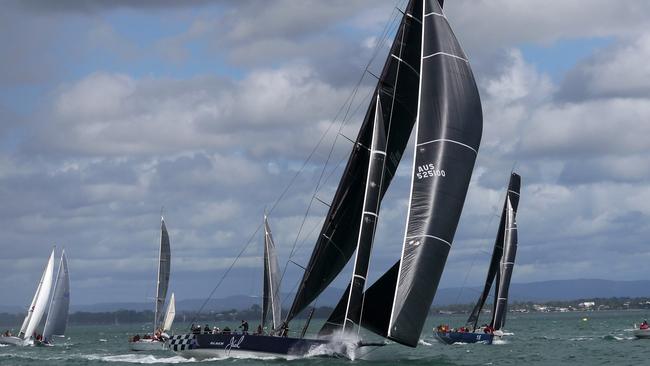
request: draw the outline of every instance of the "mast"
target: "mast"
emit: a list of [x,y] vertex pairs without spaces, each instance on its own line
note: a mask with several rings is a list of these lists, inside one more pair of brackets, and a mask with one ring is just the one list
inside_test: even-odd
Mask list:
[[288,321],[302,311],[334,280],[352,256],[357,246],[370,156],[370,149],[375,118],[375,100],[379,97],[382,110],[383,131],[387,131],[386,158],[383,173],[383,182],[379,194],[380,201],[390,185],[411,133],[417,111],[418,73],[420,66],[420,46],[421,28],[419,24],[419,15],[413,14],[413,0],[407,6],[371,100],[348,161],[306,269],[287,317]]
[[383,128],[380,97],[376,97],[375,118],[371,147],[371,154],[366,181],[362,213],[352,278],[349,288],[347,309],[342,331],[351,330],[360,323],[365,285],[368,271],[368,266],[378,218],[380,203],[380,195],[382,183],[382,176],[386,155],[386,134]]
[[505,199],[504,200],[499,226],[487,275],[483,291],[480,296],[466,323],[476,329],[478,325],[479,316],[494,282],[498,278],[495,288],[495,298],[499,298],[498,291],[500,282],[499,267],[502,259],[505,239],[504,234],[506,231],[507,201],[510,196],[515,212],[518,206],[521,181],[521,177],[515,173],[511,173]]
[[519,201],[519,196],[520,177],[514,172],[511,177],[511,181],[516,179],[516,191],[509,189],[506,198],[505,227],[504,238],[504,248],[503,255],[500,262],[499,275],[500,280],[497,287],[497,295],[494,302],[494,308],[491,326],[496,330],[501,329],[505,324],[509,288],[513,270],[516,254],[518,241],[516,217],[516,213]]
[[169,283],[171,258],[170,244],[170,240],[163,217],[161,215],[161,230],[159,256],[159,263],[158,267],[156,292],[154,318],[154,334],[160,327],[161,323],[161,319]]
[[43,337],[48,341],[54,335],[63,336],[67,327],[70,296],[69,272],[68,271],[67,258],[65,254],[65,249],[62,252],[54,286],[54,290],[51,299],[43,333]]

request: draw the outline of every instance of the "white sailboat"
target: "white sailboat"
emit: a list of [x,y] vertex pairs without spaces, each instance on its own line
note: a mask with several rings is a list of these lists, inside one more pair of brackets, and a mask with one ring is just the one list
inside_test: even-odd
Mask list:
[[54,261],[54,248],[50,255],[32,301],[29,307],[18,336],[0,336],[0,343],[4,344],[22,346],[33,345],[35,331],[43,316],[47,307],[50,296],[54,274],[53,275]]
[[43,333],[43,344],[51,344],[54,337],[64,337],[65,331],[67,326],[70,297],[70,286],[67,259],[64,251],[62,251],[59,267],[57,274],[53,292]]
[[154,315],[153,337],[148,335],[141,338],[137,336],[131,338],[130,341],[131,350],[138,351],[144,351],[161,350],[165,349],[166,332],[170,330],[175,314],[175,302],[173,293],[163,319],[163,310],[166,298],[169,283],[171,259],[170,240],[163,217],[161,217],[161,230],[156,293]]

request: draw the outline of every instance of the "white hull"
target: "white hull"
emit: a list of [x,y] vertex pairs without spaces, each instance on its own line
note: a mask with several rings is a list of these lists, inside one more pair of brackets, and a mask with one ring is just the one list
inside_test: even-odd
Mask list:
[[633,335],[638,338],[641,339],[650,339],[650,329],[636,329],[633,331]]
[[31,341],[26,341],[20,338],[16,337],[13,336],[9,337],[0,336],[0,344],[12,345],[17,346],[26,346],[31,344]]
[[129,342],[131,350],[136,351],[156,351],[167,350],[168,348],[166,347],[164,342],[151,340],[142,340],[142,339],[136,342]]

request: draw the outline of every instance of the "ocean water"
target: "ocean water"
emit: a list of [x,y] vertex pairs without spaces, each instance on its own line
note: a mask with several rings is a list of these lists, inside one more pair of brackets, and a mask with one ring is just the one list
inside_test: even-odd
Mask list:
[[[613,312],[595,312],[508,314],[507,330],[513,333],[503,341],[493,345],[473,344],[457,344],[449,346],[438,343],[433,336],[432,329],[436,324],[447,323],[453,326],[461,325],[465,316],[437,316],[429,318],[417,348],[410,348],[394,344],[372,349],[362,359],[350,360],[319,357],[292,359],[220,359],[202,360],[186,359],[167,351],[145,353],[128,351],[128,335],[143,332],[144,326],[129,325],[111,326],[70,326],[68,337],[55,347],[0,347],[0,366],[21,365],[94,365],[183,364],[256,366],[261,365],[414,365],[639,365],[650,365],[650,340],[636,340],[631,331],[634,323],[640,323],[650,312],[640,311]],[[315,331],[319,325],[316,321],[312,327]],[[366,335],[365,339],[379,339]]]

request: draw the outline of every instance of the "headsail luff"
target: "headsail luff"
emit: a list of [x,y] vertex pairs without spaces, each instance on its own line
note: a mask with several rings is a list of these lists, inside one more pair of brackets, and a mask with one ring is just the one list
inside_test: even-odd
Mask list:
[[518,239],[516,217],[520,195],[520,176],[513,172],[511,178],[511,182],[512,190],[509,188],[506,198],[505,225],[504,239],[503,246],[504,246],[503,255],[500,262],[499,277],[500,280],[497,287],[497,292],[491,325],[496,331],[504,327],[507,310],[508,293],[516,255]]
[[63,336],[67,327],[70,296],[70,288],[67,258],[63,250],[61,257],[55,283],[54,290],[51,300],[43,333],[43,337],[48,340],[54,335]]
[[273,330],[279,329],[282,321],[281,314],[280,283],[281,278],[280,273],[276,250],[267,216],[265,214],[264,219],[264,286],[262,314],[262,326],[265,327],[267,320],[267,315],[271,313],[271,325]]
[[406,230],[387,335],[389,339],[412,347],[416,346],[440,279],[454,236],[463,206],[480,143],[482,132],[482,110],[477,87],[468,60],[455,37],[438,1],[426,0],[422,3],[424,16],[422,20],[423,37],[420,88],[416,126],[416,140],[411,193]]
[[[518,204],[521,178],[517,173],[511,173],[506,196],[503,206],[496,238],[490,263],[483,291],[480,296],[467,321],[468,325],[475,329],[478,325],[479,316],[491,289],[496,277],[500,277],[499,272],[500,264],[503,256],[505,225],[506,225],[507,201],[508,197],[512,195],[516,196],[512,202],[515,202],[515,211]],[[496,287],[495,296],[498,297],[498,288],[501,281],[499,280]]]
[[54,249],[53,249],[38,285],[36,292],[28,310],[27,314],[23,323],[18,337],[27,340],[32,336],[34,331],[41,321],[49,300],[52,287],[53,278],[54,256]]
[[380,196],[383,197],[396,171],[411,133],[417,111],[417,97],[419,81],[421,35],[420,18],[420,8],[416,9],[418,14],[414,14],[413,1],[407,6],[399,28],[375,90],[350,156],[302,279],[287,318],[289,320],[306,308],[334,279],[350,259],[356,248],[364,194],[375,110],[375,101],[378,95],[382,106],[384,129],[387,133],[386,159]]
[[169,235],[163,217],[161,217],[161,233],[159,259],[155,305],[154,332],[155,332],[161,328],[162,324],[163,311],[167,293],[170,275],[171,255]]

